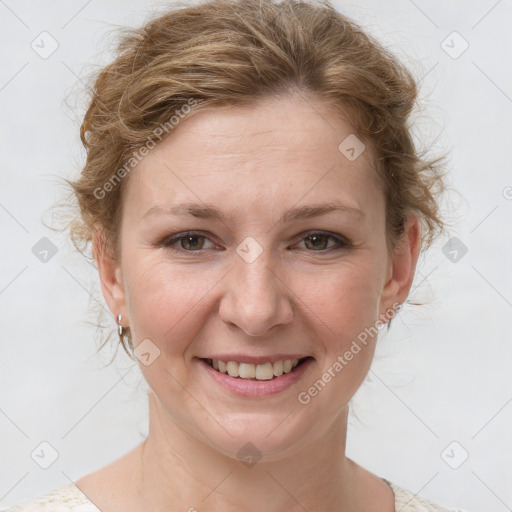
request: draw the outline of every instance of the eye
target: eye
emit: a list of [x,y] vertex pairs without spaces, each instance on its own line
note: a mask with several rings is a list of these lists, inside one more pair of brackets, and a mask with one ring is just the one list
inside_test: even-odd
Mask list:
[[[340,238],[330,234],[321,232],[315,232],[309,233],[303,239],[307,248],[317,252],[325,251],[334,247],[343,248],[347,248],[351,246],[350,243]],[[333,240],[335,244],[328,247],[328,240]]]
[[[213,245],[209,248],[218,247],[209,240],[208,237],[197,232],[186,232],[173,236],[164,238],[158,245],[168,248],[174,251],[189,252],[198,252],[209,247],[205,247],[205,241],[209,241]],[[352,245],[346,240],[330,234],[321,232],[312,232],[307,234],[302,239],[305,244],[306,248],[314,252],[330,252],[329,249],[341,248],[348,248]],[[329,246],[329,240],[335,242]]]
[[[205,236],[194,232],[187,232],[173,237],[164,239],[159,245],[173,249],[171,250],[190,252],[197,252],[203,249],[205,241],[209,239]],[[179,247],[175,247],[179,241]]]

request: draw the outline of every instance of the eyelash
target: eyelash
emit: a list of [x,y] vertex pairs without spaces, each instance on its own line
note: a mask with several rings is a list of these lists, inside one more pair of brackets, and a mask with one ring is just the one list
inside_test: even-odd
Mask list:
[[[208,239],[207,236],[199,232],[190,231],[188,232],[184,232],[177,235],[167,236],[158,243],[158,245],[176,252],[183,252],[189,254],[200,253],[206,249],[190,250],[174,247],[175,243],[192,236],[198,236]],[[338,247],[331,247],[326,249],[314,250],[305,249],[309,252],[315,253],[313,252],[323,253],[332,252],[333,250],[346,249],[351,248],[352,244],[345,239],[331,234],[319,231],[312,231],[304,234],[301,242],[307,238],[315,235],[319,235],[334,240]]]

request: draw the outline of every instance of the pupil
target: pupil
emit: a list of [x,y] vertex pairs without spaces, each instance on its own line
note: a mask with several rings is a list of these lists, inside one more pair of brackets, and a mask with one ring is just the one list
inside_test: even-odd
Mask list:
[[318,246],[322,245],[321,242],[322,239],[325,239],[325,236],[321,235],[312,235],[308,237],[309,242],[310,241],[312,241],[314,247],[318,247]]
[[[187,248],[189,248],[194,248],[195,244],[192,242],[191,244],[191,240],[195,240],[195,241],[197,245],[197,240],[199,237],[199,235],[188,235],[184,240],[187,245],[192,246]],[[186,248],[188,247],[184,247]]]

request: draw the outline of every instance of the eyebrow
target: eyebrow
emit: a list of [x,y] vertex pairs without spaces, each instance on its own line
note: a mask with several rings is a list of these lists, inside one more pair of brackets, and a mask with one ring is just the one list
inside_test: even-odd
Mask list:
[[[163,209],[159,204],[151,208],[143,215],[143,219],[151,215],[162,213],[169,215],[189,215],[198,218],[219,220],[223,222],[229,222],[233,220],[233,216],[227,216],[215,207],[207,204],[185,203],[180,203]],[[320,216],[337,211],[365,218],[366,214],[360,209],[339,203],[321,203],[323,204],[303,206],[291,209],[284,213],[280,218],[278,222],[280,224],[287,222],[306,219]]]

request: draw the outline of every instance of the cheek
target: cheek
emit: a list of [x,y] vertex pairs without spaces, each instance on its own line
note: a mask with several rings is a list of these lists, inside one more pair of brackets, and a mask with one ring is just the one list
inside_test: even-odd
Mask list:
[[199,318],[204,307],[205,296],[210,289],[214,287],[216,280],[208,278],[208,273],[191,272],[186,269],[180,269],[166,261],[152,261],[139,262],[132,267],[135,271],[129,275],[128,307],[130,314],[130,321],[133,326],[132,332],[135,346],[141,341],[148,338],[159,347],[162,353],[174,355],[183,352],[189,342],[201,327]]
[[332,345],[341,350],[350,338],[356,337],[364,328],[374,324],[378,316],[378,298],[375,271],[371,264],[366,264],[361,260],[345,264],[336,269],[330,268],[307,277],[303,276],[299,279],[294,287],[298,302],[305,306],[304,313],[325,333],[322,337],[328,345]]
[[338,272],[331,272],[323,278],[317,279],[305,284],[300,293],[305,305],[303,312],[311,322],[313,334],[317,339],[318,347],[324,351],[318,362],[319,366],[316,375],[300,390],[299,401],[302,405],[305,399],[315,408],[322,410],[327,422],[339,412],[341,408],[349,402],[361,385],[369,371],[374,355],[377,338],[378,301],[371,267],[360,266],[350,268],[346,267]]

